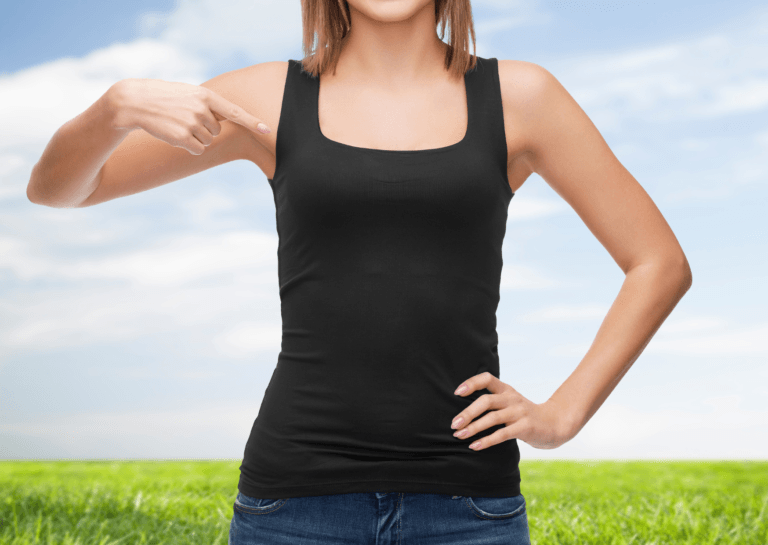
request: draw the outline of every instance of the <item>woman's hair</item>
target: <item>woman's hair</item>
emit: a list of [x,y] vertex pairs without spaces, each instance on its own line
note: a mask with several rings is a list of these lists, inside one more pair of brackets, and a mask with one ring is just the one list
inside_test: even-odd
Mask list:
[[[303,49],[305,56],[302,60],[303,69],[313,77],[335,68],[341,51],[342,44],[348,34],[351,23],[350,10],[347,0],[301,0],[303,32]],[[475,37],[470,0],[435,0],[435,13],[436,25],[441,25],[440,40],[444,39],[446,26],[450,26],[450,38],[445,58],[445,67],[457,76],[463,76],[466,71],[475,67],[476,61],[476,52]],[[470,54],[469,49],[470,35],[475,54]]]

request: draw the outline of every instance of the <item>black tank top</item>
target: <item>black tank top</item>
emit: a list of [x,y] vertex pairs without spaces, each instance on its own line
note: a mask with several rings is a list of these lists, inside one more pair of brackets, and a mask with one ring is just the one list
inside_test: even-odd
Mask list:
[[276,141],[276,170],[271,183],[276,210],[278,274],[282,321],[281,351],[245,448],[237,489],[251,497],[278,498],[360,492],[407,492],[486,496],[520,495],[519,451],[515,438],[476,452],[467,447],[474,441],[505,427],[498,424],[467,439],[454,438],[450,423],[459,412],[488,391],[484,389],[463,398],[453,393],[464,380],[486,371],[499,378],[496,320],[508,206],[513,196],[507,177],[507,153],[497,59],[477,57],[477,67],[464,73],[469,125],[461,142],[440,148],[417,150],[385,150],[357,147],[330,140],[321,133],[318,120],[319,79],[304,71],[300,61],[289,60]]

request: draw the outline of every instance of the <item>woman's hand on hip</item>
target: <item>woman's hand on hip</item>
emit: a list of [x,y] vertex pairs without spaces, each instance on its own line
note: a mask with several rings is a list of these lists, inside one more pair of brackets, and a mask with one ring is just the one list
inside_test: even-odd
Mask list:
[[[535,448],[544,449],[555,449],[572,438],[574,427],[566,411],[550,401],[539,404],[533,403],[511,387],[487,371],[467,379],[457,389],[456,394],[463,397],[478,390],[487,389],[492,393],[482,395],[455,417],[452,426],[456,431],[453,435],[460,439],[470,439],[480,432],[494,426],[504,424],[504,428],[473,442],[470,446],[474,450],[481,450],[514,438],[522,440]],[[490,411],[476,421],[472,421],[486,411]],[[463,421],[457,422],[460,417]]]

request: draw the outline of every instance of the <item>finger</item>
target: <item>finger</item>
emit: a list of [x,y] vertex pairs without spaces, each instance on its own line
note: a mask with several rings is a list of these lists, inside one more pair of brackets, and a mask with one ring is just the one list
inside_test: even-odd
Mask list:
[[265,133],[261,132],[257,127],[260,123],[266,127],[266,123],[252,115],[241,107],[229,101],[213,91],[208,93],[208,103],[209,107],[214,114],[218,114],[223,118],[239,124],[247,128],[255,133],[263,136]]
[[521,426],[516,426],[513,424],[475,441],[469,445],[469,448],[476,451],[483,450],[500,443],[517,437],[517,436],[522,430]]
[[[505,390],[507,386],[491,373],[486,371],[470,378],[465,381],[459,386],[455,392],[455,394],[463,397],[473,392],[484,388],[487,389],[493,393],[499,393]],[[462,386],[466,386],[466,390],[462,390]]]
[[219,135],[221,131],[221,125],[216,118],[214,113],[209,111],[208,115],[205,115],[202,120],[203,126],[210,132],[213,137],[215,137]]
[[453,435],[459,439],[469,439],[478,433],[496,425],[504,423],[504,416],[499,415],[500,411],[491,411],[491,412],[474,422],[463,428],[456,431]]
[[451,427],[458,430],[464,429],[471,425],[474,426],[474,433],[486,428],[477,428],[478,423],[487,418],[487,415],[477,422],[472,423],[475,418],[489,410],[494,411],[490,414],[495,414],[507,408],[508,404],[507,400],[497,394],[488,394],[481,396],[457,415],[452,422]]
[[194,134],[190,133],[186,138],[181,141],[180,146],[187,150],[189,152],[194,155],[201,155],[205,151],[206,147],[202,142],[200,142]]
[[206,126],[196,126],[192,128],[192,135],[202,144],[207,147],[213,140],[213,136]]

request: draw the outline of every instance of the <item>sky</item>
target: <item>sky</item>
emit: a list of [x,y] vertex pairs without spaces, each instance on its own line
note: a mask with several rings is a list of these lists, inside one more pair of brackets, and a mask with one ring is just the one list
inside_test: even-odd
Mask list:
[[[58,209],[32,204],[25,196],[31,170],[56,129],[94,103],[114,83],[125,78],[150,78],[199,84],[218,74],[257,63],[302,58],[299,0],[196,0],[107,3],[91,0],[67,3],[19,2],[3,7],[0,34],[0,459],[240,459],[281,347],[274,201],[265,176],[252,162],[235,161],[151,190],[83,209]],[[607,400],[576,437],[555,450],[539,450],[519,440],[522,462],[535,459],[764,459],[768,457],[768,354],[766,215],[768,191],[768,7],[757,1],[706,2],[544,1],[472,0],[477,55],[538,63],[556,76],[596,125],[619,160],[648,192],[677,236],[693,271],[693,285]],[[519,188],[509,207],[498,318],[500,378],[536,404],[545,402],[582,360],[622,284],[625,275],[575,212],[535,173]]]

